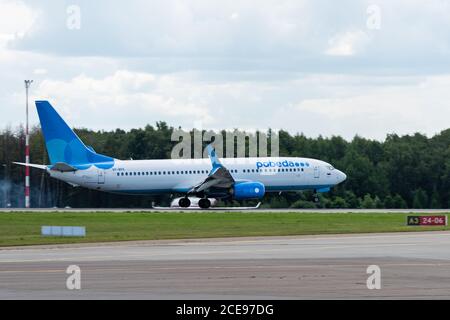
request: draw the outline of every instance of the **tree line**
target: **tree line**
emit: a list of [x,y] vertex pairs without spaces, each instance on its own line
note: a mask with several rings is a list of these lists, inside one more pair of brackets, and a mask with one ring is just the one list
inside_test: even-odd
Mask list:
[[[285,207],[300,208],[324,207],[329,208],[450,208],[450,128],[430,137],[418,133],[400,136],[395,134],[388,134],[383,142],[355,136],[350,142],[338,136],[310,138],[300,134],[293,135],[285,131],[279,131],[279,156],[306,157],[320,159],[330,163],[347,174],[347,181],[332,189],[329,193],[321,194],[319,203],[313,203],[310,192],[302,192],[275,194],[268,194],[263,201],[264,207],[281,208]],[[134,129],[127,131],[119,129],[112,131],[95,131],[87,129],[75,129],[76,132],[86,145],[92,146],[96,152],[108,155],[120,159],[159,159],[170,158],[172,149],[177,142],[170,139],[175,129],[164,122],[157,122],[154,126],[148,125],[144,128]],[[37,169],[31,169],[31,207],[121,207],[125,208],[142,207],[150,207],[153,202],[166,206],[170,201],[172,195],[146,196],[125,196],[105,193],[70,186],[62,182],[49,178],[47,174]],[[25,135],[23,127],[13,128],[5,128],[0,131],[0,206],[24,207],[24,168],[13,164],[13,161],[24,162],[24,151]],[[40,127],[31,128],[30,144],[31,162],[39,164],[49,164]]]

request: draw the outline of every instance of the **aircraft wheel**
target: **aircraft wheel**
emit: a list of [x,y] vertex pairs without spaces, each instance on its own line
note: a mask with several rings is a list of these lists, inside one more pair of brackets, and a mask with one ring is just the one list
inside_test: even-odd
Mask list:
[[319,201],[319,196],[317,192],[317,190],[314,190],[313,194],[312,195],[312,199],[314,203],[318,203]]
[[201,198],[203,199],[200,199],[198,203],[200,208],[205,209],[206,209],[210,208],[211,204],[210,200],[206,198]]
[[190,202],[189,198],[180,198],[179,203],[178,203],[180,207],[185,208],[189,207],[191,204],[191,200]]

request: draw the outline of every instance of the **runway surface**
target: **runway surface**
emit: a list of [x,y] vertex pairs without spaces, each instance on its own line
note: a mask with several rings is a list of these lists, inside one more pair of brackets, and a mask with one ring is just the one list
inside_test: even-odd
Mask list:
[[191,212],[236,212],[236,211],[261,213],[268,212],[272,213],[295,212],[299,213],[303,212],[328,213],[394,213],[431,214],[450,214],[450,209],[266,209],[262,208],[254,209],[230,208],[213,208],[209,209],[191,208],[184,209],[178,208],[159,208],[161,209],[145,208],[136,209],[130,208],[34,208],[30,209],[18,208],[0,208],[0,213],[5,212],[87,212],[104,212],[125,213],[130,212],[134,213],[139,212],[162,212],[160,211],[169,212],[180,211],[188,213]]
[[[450,232],[420,232],[412,233],[278,237],[190,240],[143,241],[138,242],[80,245],[47,246],[0,249],[0,299],[224,299],[349,299],[404,298],[408,299],[427,298],[435,299],[450,298]],[[74,264],[81,268],[81,290],[66,290],[67,267]],[[381,269],[381,290],[368,290],[366,283],[368,276],[366,272],[369,265],[378,265]]]

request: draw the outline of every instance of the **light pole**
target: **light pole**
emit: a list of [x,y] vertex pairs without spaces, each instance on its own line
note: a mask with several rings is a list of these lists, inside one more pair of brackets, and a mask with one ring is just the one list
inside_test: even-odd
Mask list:
[[30,208],[30,169],[28,165],[29,163],[30,158],[29,139],[29,128],[28,113],[29,115],[28,108],[28,94],[29,88],[33,80],[25,80],[26,96],[26,130],[25,135],[26,133],[25,150],[25,158],[26,166],[25,171],[26,169],[25,180],[25,208]]

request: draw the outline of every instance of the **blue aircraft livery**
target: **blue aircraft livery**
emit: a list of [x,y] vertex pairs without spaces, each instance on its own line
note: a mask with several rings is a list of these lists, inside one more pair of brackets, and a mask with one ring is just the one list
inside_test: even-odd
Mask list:
[[301,162],[284,160],[282,161],[276,161],[278,162],[270,161],[265,162],[257,161],[256,164],[256,168],[259,169],[265,167],[263,168],[274,167],[300,167],[309,167],[309,163],[307,162]]
[[[210,208],[211,199],[234,199],[238,200],[255,199],[262,199],[267,192],[311,190],[318,192],[325,192],[346,179],[346,175],[328,163],[315,159],[294,157],[228,158],[219,159],[211,145],[208,146],[209,159],[173,159],[151,160],[122,160],[96,153],[92,147],[85,145],[55,110],[48,101],[35,101],[50,162],[49,165],[27,164],[31,167],[46,170],[51,177],[64,181],[75,187],[79,186],[106,192],[135,195],[177,193],[182,195],[178,203],[180,207],[190,207],[192,197],[197,197],[199,208]],[[27,165],[23,163],[16,164]]]

